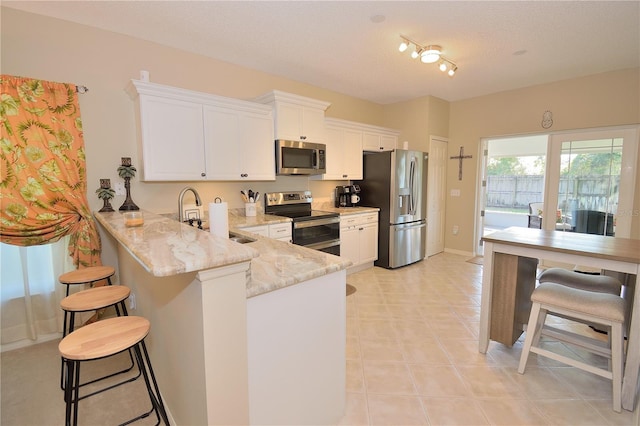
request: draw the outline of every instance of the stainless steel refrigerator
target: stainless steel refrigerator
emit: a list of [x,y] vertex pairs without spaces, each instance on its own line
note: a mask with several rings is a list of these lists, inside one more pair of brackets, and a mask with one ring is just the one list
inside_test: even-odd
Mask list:
[[426,210],[427,153],[397,149],[392,151],[365,154],[363,160],[363,180],[356,182],[360,187],[361,206],[380,207],[379,218],[378,259],[374,265],[391,269],[410,264],[424,259],[426,250],[426,228],[427,221]]

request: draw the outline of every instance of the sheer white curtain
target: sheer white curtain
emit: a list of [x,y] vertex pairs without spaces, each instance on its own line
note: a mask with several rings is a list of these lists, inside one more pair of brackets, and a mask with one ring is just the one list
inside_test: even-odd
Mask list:
[[61,336],[63,313],[58,303],[65,296],[66,287],[58,283],[58,276],[75,268],[67,251],[68,237],[51,244],[22,247],[0,243],[0,290],[1,342],[3,351]]

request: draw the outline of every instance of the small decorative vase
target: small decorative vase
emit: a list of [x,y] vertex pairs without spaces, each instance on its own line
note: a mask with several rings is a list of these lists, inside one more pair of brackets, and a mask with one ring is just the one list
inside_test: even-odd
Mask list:
[[139,208],[133,201],[131,197],[130,190],[130,177],[125,177],[124,180],[125,180],[125,184],[126,196],[124,203],[120,206],[119,210],[122,211],[135,211],[139,210]]
[[105,198],[104,200],[103,198],[103,207],[98,211],[101,212],[112,212],[114,211],[113,208],[110,203],[110,200]]
[[139,210],[139,208],[133,201],[131,197],[130,190],[130,179],[135,176],[136,168],[131,165],[131,157],[121,157],[122,165],[118,169],[119,176],[123,178],[125,182],[126,197],[124,202],[119,209],[121,211],[132,211]]
[[114,211],[110,203],[110,200],[113,196],[114,191],[111,188],[110,179],[100,179],[100,188],[96,192],[103,201],[103,207],[98,212],[112,212]]

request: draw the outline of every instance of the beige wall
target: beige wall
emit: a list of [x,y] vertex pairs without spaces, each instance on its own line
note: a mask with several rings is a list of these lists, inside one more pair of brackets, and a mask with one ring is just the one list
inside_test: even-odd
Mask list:
[[430,136],[434,136],[447,137],[449,132],[449,102],[431,96],[427,96],[408,101],[396,103],[384,106],[384,126],[397,129],[401,132],[398,139],[399,147],[405,141],[409,141],[409,149],[417,150],[425,152],[429,152],[429,140]]
[[[124,90],[129,80],[139,78],[140,70],[149,70],[151,82],[241,99],[250,99],[271,90],[276,89],[326,101],[332,104],[326,112],[327,116],[377,125],[383,125],[383,106],[320,88],[137,39],[93,28],[2,7],[1,45],[2,73],[84,85],[91,90],[80,98],[87,158],[88,196],[92,210],[98,210],[103,204],[95,195],[100,178],[110,178],[112,183],[121,181],[116,172],[121,157],[131,157],[134,165],[140,164],[137,152],[133,102]],[[242,202],[238,191],[242,188],[251,188],[260,192],[310,189],[321,198],[330,196],[331,190],[338,182],[314,182],[305,177],[278,177],[277,182],[144,183],[135,178],[132,182],[132,198],[139,207],[158,212],[177,211],[177,197],[183,186],[194,186],[205,201],[212,201],[215,196],[220,196],[227,200],[231,208],[241,208]],[[124,196],[116,196],[112,203],[116,209],[124,202]]]
[[[122,35],[2,7],[1,73],[86,85],[90,92],[80,96],[87,156],[88,198],[92,209],[97,210],[103,205],[94,193],[100,178],[109,178],[114,182],[120,181],[116,171],[122,156],[132,157],[133,165],[138,165],[133,103],[124,90],[129,80],[139,78],[140,69],[149,71],[152,82],[242,99],[249,99],[273,89],[277,89],[330,102],[326,116],[395,128],[401,131],[398,143],[407,140],[411,149],[428,150],[429,136],[449,137],[449,155],[457,155],[460,145],[475,158],[464,161],[464,181],[457,181],[457,162],[449,161],[447,194],[453,188],[461,189],[461,198],[447,198],[446,248],[469,253],[473,250],[478,143],[482,137],[515,134],[542,133],[541,123],[543,111],[550,110],[554,116],[552,131],[640,123],[639,92],[640,73],[638,69],[610,73],[494,94],[452,103],[430,96],[391,105],[383,106],[305,84]],[[275,182],[144,183],[134,179],[132,183],[132,198],[141,208],[159,212],[177,211],[177,195],[184,186],[194,186],[207,202],[218,196],[227,200],[232,208],[243,207],[238,190],[249,187],[260,192],[311,189],[317,199],[328,199],[337,181],[318,182],[302,177],[278,177]],[[125,197],[117,196],[111,203],[118,209]],[[640,227],[636,218],[633,229],[634,235],[640,239]],[[460,233],[454,237],[449,230],[455,224],[460,227]],[[640,211],[640,196],[636,196],[635,212]]]
[[[457,180],[458,163],[451,160],[448,165],[447,194],[452,189],[461,189],[461,197],[447,197],[445,244],[447,249],[470,252],[474,249],[474,231],[475,215],[473,211],[477,182],[479,145],[481,138],[485,137],[520,134],[537,134],[577,129],[640,124],[640,69],[632,69],[607,73],[504,92],[451,103],[449,133],[449,156],[457,155],[462,145],[466,154],[473,154],[473,159],[464,161],[462,182]],[[541,127],[543,113],[548,110],[553,113],[553,125],[548,131]],[[632,237],[640,238],[639,218],[636,213],[632,227]],[[634,212],[640,211],[640,197],[636,194]],[[457,236],[452,236],[451,228],[458,224],[460,231]],[[635,191],[640,190],[638,183]]]

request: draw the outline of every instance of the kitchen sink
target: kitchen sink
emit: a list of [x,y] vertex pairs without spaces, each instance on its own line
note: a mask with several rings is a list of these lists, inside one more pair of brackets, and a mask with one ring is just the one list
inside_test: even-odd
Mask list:
[[230,240],[238,243],[243,244],[254,242],[256,241],[256,239],[232,233],[229,233],[229,238]]

